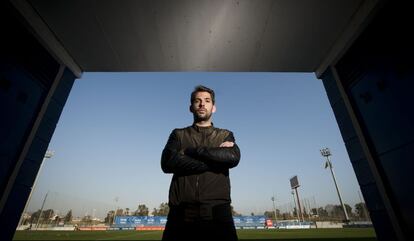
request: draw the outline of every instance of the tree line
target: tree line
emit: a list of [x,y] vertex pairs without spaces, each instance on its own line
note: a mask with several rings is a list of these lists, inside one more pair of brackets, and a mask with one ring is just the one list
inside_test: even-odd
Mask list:
[[[105,223],[110,224],[114,223],[114,217],[117,216],[149,216],[150,212],[148,207],[144,204],[139,204],[136,210],[132,212],[131,213],[129,207],[124,210],[121,208],[116,210],[116,211],[112,210],[108,211],[107,215],[105,218]],[[152,212],[151,210],[151,215],[156,216],[167,216],[169,212],[169,208],[168,203],[164,202],[166,203],[161,203],[158,208],[153,208]]]
[[[167,216],[169,212],[169,208],[168,203],[164,202],[159,205],[159,207],[154,209],[150,212],[149,208],[144,204],[138,204],[136,210],[132,211],[128,208],[124,209],[120,208],[108,211],[104,221],[107,224],[113,224],[115,216],[149,216],[150,214],[154,216]],[[31,217],[22,218],[22,225],[32,224],[41,226],[45,224],[50,225],[57,225],[60,223],[70,224],[73,220],[72,210],[69,210],[64,217],[55,214],[53,209],[42,210],[44,211],[39,210],[31,214]],[[303,213],[304,219],[313,221],[318,220],[341,221],[344,217],[342,207],[339,205],[333,205],[331,204],[324,207],[313,208],[309,210],[304,208]],[[355,204],[354,209],[348,204],[344,204],[350,219],[355,220],[370,220],[366,205],[362,202]],[[298,212],[294,207],[292,212],[282,212],[278,209],[276,209],[277,220],[286,220],[297,219]],[[85,215],[80,221],[85,224],[93,224],[97,222],[91,215]],[[268,218],[275,219],[275,212],[273,211],[266,211],[262,214],[257,215],[264,215]],[[231,209],[233,216],[242,216],[242,214],[236,211],[232,205]],[[256,214],[252,212],[250,215],[254,216]]]
[[[344,219],[344,215],[343,210],[341,205],[335,205],[329,204],[324,207],[312,208],[311,209],[303,208],[303,217],[305,220],[309,220],[316,221],[314,220],[327,221],[341,221]],[[360,221],[366,221],[370,220],[370,219],[366,205],[362,202],[355,204],[354,209],[348,204],[344,204],[346,210],[348,215],[351,220]],[[282,212],[278,209],[276,209],[277,220],[286,220],[297,219],[298,215],[296,208],[293,208],[292,212]],[[275,220],[275,211],[273,210],[271,211],[265,211],[264,214],[266,217]],[[255,215],[252,212],[251,215]]]

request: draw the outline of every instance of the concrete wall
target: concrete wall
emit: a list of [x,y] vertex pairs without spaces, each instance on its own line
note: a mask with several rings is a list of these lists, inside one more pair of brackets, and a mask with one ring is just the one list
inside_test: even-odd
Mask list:
[[321,222],[316,222],[316,227],[319,228],[343,228],[343,224],[341,223],[326,221],[319,221]]
[[0,6],[2,37],[0,63],[0,190],[0,236],[6,240],[11,240],[33,186],[35,179],[69,93],[76,76],[52,56],[35,37],[17,12],[8,1],[1,1]]
[[414,220],[410,217],[414,216],[412,205],[414,201],[412,176],[414,149],[414,63],[411,59],[414,53],[413,43],[414,39],[410,33],[412,18],[408,5],[389,1],[344,55],[326,71],[322,77],[329,99],[369,211],[379,240],[405,240],[413,235]]

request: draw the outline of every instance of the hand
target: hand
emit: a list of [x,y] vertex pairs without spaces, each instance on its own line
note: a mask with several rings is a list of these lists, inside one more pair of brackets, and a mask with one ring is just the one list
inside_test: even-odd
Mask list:
[[219,147],[233,147],[234,146],[234,142],[226,141],[222,143],[221,143]]

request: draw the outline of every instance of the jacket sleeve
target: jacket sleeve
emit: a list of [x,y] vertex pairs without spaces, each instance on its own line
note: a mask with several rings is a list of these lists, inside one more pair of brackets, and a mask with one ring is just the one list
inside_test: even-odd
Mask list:
[[200,147],[194,150],[189,151],[194,153],[191,155],[202,161],[208,165],[214,168],[232,168],[237,166],[240,160],[240,150],[236,143],[232,132],[231,131],[224,141],[229,141],[234,143],[234,147]]
[[209,169],[208,165],[200,161],[186,155],[180,151],[180,142],[178,138],[175,129],[170,135],[166,145],[162,153],[161,162],[161,167],[164,173],[170,173],[186,175],[193,174],[201,173],[206,171]]

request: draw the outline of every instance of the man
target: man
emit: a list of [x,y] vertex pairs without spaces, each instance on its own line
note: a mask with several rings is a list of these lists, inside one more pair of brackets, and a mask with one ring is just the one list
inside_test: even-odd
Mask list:
[[166,173],[173,173],[169,194],[169,205],[170,209],[167,222],[163,236],[163,240],[238,240],[232,216],[230,193],[229,169],[238,165],[240,158],[240,151],[231,131],[214,127],[212,121],[212,114],[216,111],[214,91],[204,86],[197,86],[191,95],[191,101],[190,110],[193,114],[194,120],[193,125],[185,128],[173,130],[163,151],[161,161],[162,170]]

